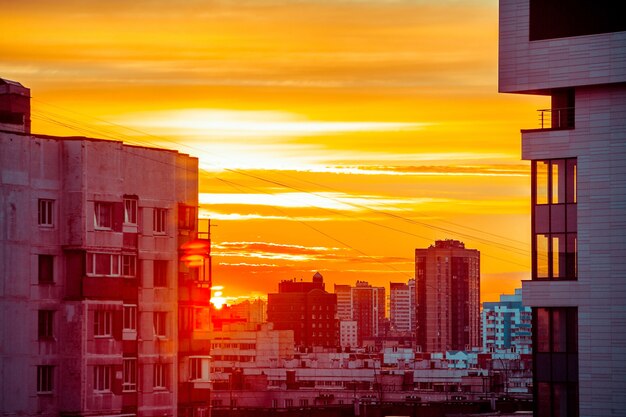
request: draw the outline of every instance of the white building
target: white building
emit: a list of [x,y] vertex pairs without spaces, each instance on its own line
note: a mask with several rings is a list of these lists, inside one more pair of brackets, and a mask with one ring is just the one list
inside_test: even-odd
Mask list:
[[390,318],[392,330],[403,332],[414,332],[416,323],[415,309],[416,305],[415,298],[415,280],[411,279],[406,283],[390,283]]
[[509,93],[545,95],[551,98],[551,108],[539,112],[540,124],[522,132],[522,158],[532,162],[532,281],[523,281],[524,304],[533,307],[535,405],[537,416],[623,416],[626,409],[626,268],[624,257],[626,251],[626,20],[620,2],[596,2],[576,0],[500,0],[499,91]]
[[483,341],[482,346],[483,350],[492,352],[497,350],[510,349],[521,354],[529,354],[532,350],[532,336],[531,332],[532,328],[532,309],[522,304],[522,289],[515,289],[515,295],[500,295],[500,302],[484,302],[481,314],[482,334]]
[[340,330],[340,344],[341,348],[354,347],[358,346],[357,331],[357,322],[352,320],[342,320],[339,322]]

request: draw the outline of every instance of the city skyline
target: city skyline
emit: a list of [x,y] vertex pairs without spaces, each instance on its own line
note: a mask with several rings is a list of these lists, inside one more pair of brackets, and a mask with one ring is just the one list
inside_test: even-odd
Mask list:
[[275,291],[280,280],[306,278],[320,270],[329,286],[365,280],[376,286],[413,278],[413,250],[441,239],[459,239],[482,253],[482,301],[489,301],[520,286],[520,279],[530,277],[529,224],[529,164],[519,160],[519,126],[536,127],[536,109],[549,106],[542,98],[497,95],[497,2],[311,1],[188,2],[175,6],[147,1],[78,5],[74,2],[11,4],[2,31],[24,33],[17,42],[7,35],[0,42],[5,58],[0,67],[1,77],[17,80],[33,89],[33,132],[118,139],[128,143],[173,148],[200,158],[200,215],[213,218],[214,280],[226,297],[263,295]]

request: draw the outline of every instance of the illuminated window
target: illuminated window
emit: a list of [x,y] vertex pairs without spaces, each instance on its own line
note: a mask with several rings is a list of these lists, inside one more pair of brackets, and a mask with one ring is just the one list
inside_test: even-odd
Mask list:
[[164,234],[166,233],[167,210],[163,208],[154,208],[153,215],[153,230],[155,233]]
[[96,229],[103,229],[107,230],[112,228],[113,208],[112,203],[106,202],[94,202],[94,225]]
[[112,366],[108,365],[95,365],[94,368],[93,389],[97,392],[107,392],[111,391],[111,386]]
[[113,311],[95,310],[94,313],[94,337],[112,337],[112,333]]
[[54,227],[54,200],[46,199],[38,199],[38,225],[45,227]]
[[550,279],[561,280],[577,278],[577,162],[575,158],[565,159],[543,160],[533,161],[532,167],[533,187],[532,199],[533,257],[533,279]]
[[123,377],[122,390],[125,392],[133,392],[137,390],[137,358],[123,358]]
[[53,392],[54,384],[54,367],[49,365],[42,365],[37,367],[37,394],[50,394]]
[[179,229],[188,230],[192,230],[195,228],[196,216],[196,208],[191,206],[183,205],[179,205],[178,209],[179,211],[178,221],[178,225]]

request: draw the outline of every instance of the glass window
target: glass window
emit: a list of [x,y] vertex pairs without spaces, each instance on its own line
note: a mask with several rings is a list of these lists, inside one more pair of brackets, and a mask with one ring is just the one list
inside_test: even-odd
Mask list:
[[124,223],[130,225],[137,225],[138,221],[138,200],[135,198],[124,198]]
[[156,389],[167,389],[168,385],[168,364],[157,363],[154,365],[153,380],[153,387]]
[[162,234],[166,233],[166,228],[167,210],[162,208],[154,208],[153,215],[153,231],[156,233]]
[[94,313],[94,337],[112,337],[112,333],[113,311],[95,310]]
[[167,276],[168,262],[165,260],[155,260],[153,264],[153,269],[154,267],[153,273],[154,287],[167,287]]
[[53,323],[54,317],[54,310],[38,310],[38,336],[39,340],[52,339],[54,336],[54,327]]
[[123,358],[123,379],[122,390],[125,392],[133,392],[137,390],[137,358]]
[[37,394],[49,394],[53,392],[54,386],[54,367],[49,365],[42,365],[37,367]]
[[96,229],[112,229],[113,207],[112,203],[106,202],[94,202],[94,225]]
[[49,284],[54,282],[54,256],[50,255],[38,255],[38,284]]
[[87,253],[87,266],[86,270],[87,276],[123,277],[132,278],[136,277],[136,254],[126,254],[96,253]]
[[195,228],[196,214],[196,208],[191,206],[183,205],[179,205],[179,223],[178,225],[179,229],[188,230],[192,230]]
[[154,312],[153,317],[154,336],[158,337],[166,337],[167,313],[165,312]]
[[93,387],[94,391],[99,392],[107,392],[111,390],[111,386],[112,366],[108,365],[95,365],[94,368],[94,372]]
[[38,199],[38,225],[46,227],[54,227],[54,200],[48,199]]
[[125,304],[123,307],[123,330],[137,330],[137,305]]

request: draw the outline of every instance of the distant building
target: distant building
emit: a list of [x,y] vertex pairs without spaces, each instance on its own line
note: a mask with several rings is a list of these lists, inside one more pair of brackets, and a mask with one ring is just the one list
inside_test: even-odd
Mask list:
[[265,323],[267,320],[267,302],[262,299],[258,298],[253,300],[245,300],[231,306],[233,316],[243,318],[249,323]]
[[533,307],[535,416],[581,416],[598,417],[623,415],[626,408],[626,325],[624,320],[626,308],[626,24],[621,2],[611,1],[599,2],[576,0],[500,0],[499,49],[499,92],[540,95],[550,98],[549,108],[538,110],[539,124],[522,131],[522,158],[531,162],[531,206],[532,280],[523,281],[524,304]]
[[406,283],[390,283],[390,318],[392,330],[400,332],[415,332],[416,322],[415,315],[416,311],[415,292],[415,280],[411,279]]
[[268,294],[268,309],[267,316],[268,322],[273,322],[275,330],[294,330],[294,343],[298,346],[309,347],[317,346],[326,347],[337,347],[339,343],[339,323],[337,317],[337,295],[325,291],[325,285],[321,274],[316,273],[311,282],[288,280],[279,283],[279,293]]
[[523,306],[522,301],[522,289],[516,289],[514,295],[500,295],[500,302],[484,302],[481,314],[482,330],[482,346],[485,351],[492,351],[508,349],[521,354],[530,354],[532,350],[532,336],[531,331],[532,311],[530,307]]
[[374,287],[364,281],[357,281],[355,287],[351,287],[352,320],[357,321],[357,340],[360,347],[364,339],[383,335],[385,322],[385,312],[386,300],[384,287]]
[[415,250],[416,268],[416,294],[417,342],[423,352],[439,352],[451,350],[469,350],[480,345],[480,253],[473,249],[466,249],[462,242],[455,240],[439,240],[428,248]]
[[352,299],[351,286],[342,284],[334,284],[334,292],[337,296],[337,311],[339,320],[352,320]]
[[43,136],[30,133],[29,90],[15,82],[0,80],[0,289],[0,333],[3,339],[0,354],[0,405],[3,415],[78,416],[118,415],[171,416],[190,407],[180,395],[182,385],[197,398],[208,393],[186,385],[189,376],[179,373],[179,368],[189,361],[191,355],[207,355],[211,345],[205,337],[208,326],[208,285],[178,260],[179,246],[197,237],[198,159],[174,151],[126,145],[121,142],[80,137]]
[[346,348],[350,347],[353,348],[358,346],[358,340],[357,336],[358,326],[356,321],[350,320],[339,320],[340,332],[340,345],[342,348]]

